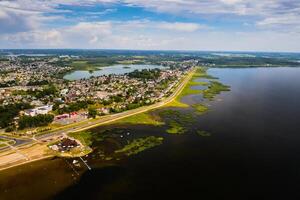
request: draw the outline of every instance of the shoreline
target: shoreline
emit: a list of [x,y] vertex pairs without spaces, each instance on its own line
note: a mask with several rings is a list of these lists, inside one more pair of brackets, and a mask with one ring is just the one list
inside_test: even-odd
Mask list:
[[[12,148],[6,152],[2,152],[2,155],[0,155],[0,171],[2,171],[15,167],[31,163],[40,160],[46,159],[51,157],[55,157],[55,155],[49,155],[44,152],[48,149],[47,144],[42,144],[37,142],[35,143],[28,144],[19,148],[13,149]],[[181,94],[181,93],[192,78],[195,72],[196,68],[194,68],[184,77],[176,88],[172,95],[168,97],[162,101],[150,106],[146,107],[142,107],[132,111],[126,115],[118,117],[114,119],[109,119],[103,122],[92,124],[87,127],[80,127],[71,131],[73,132],[77,132],[86,130],[117,121],[121,119],[125,118],[152,110],[162,107],[170,103],[175,100],[176,100],[177,96]],[[1,159],[5,159],[5,157],[12,157],[9,159],[17,159],[16,161],[8,162],[3,162],[4,164],[1,163]],[[28,156],[26,154],[34,152],[35,154]],[[35,149],[38,145],[41,149]],[[48,137],[54,137],[55,132],[53,135]],[[67,133],[70,131],[66,130],[65,132]]]
[[0,171],[4,171],[12,168],[24,165],[38,161],[43,160],[48,158],[52,158],[56,156],[52,155],[49,155],[47,156],[43,156],[38,158],[23,162],[22,161],[19,163],[17,162],[13,164],[10,166],[4,167],[0,167]]

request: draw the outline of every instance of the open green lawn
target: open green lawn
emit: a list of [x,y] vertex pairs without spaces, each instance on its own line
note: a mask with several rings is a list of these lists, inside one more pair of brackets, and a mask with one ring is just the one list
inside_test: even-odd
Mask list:
[[112,122],[115,124],[135,124],[148,125],[152,125],[157,126],[164,125],[164,123],[160,121],[161,120],[157,117],[148,113],[142,113],[138,114],[118,120],[119,121]]
[[69,133],[68,135],[73,138],[79,140],[82,144],[86,146],[90,146],[92,143],[92,136],[90,132],[84,131],[82,132],[77,132]]

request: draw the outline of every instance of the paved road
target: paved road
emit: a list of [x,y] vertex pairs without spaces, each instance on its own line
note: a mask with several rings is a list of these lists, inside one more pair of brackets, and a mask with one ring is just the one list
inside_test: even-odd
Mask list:
[[[22,139],[6,136],[0,135],[0,139],[10,140],[14,140],[15,142],[16,143],[12,146],[19,146],[27,144],[33,141],[29,139]],[[8,146],[0,148],[0,151],[7,150],[11,148]]]
[[53,130],[53,132],[35,137],[35,140],[25,140],[14,145],[15,147],[18,146],[32,143],[47,139],[52,137],[62,135],[66,133],[87,130],[101,125],[110,123],[121,119],[141,113],[143,113],[163,106],[173,101],[181,92],[192,77],[194,73],[189,73],[187,77],[185,78],[171,95],[162,101],[152,105],[138,108],[133,110],[131,110],[116,114],[102,117],[98,119],[94,120],[86,120],[85,122],[81,122],[77,124],[74,124],[69,127],[63,128],[59,130]]

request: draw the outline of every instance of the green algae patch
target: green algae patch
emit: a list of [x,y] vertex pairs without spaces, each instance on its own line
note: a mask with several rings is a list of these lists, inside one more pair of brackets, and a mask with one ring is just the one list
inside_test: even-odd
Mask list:
[[161,111],[159,114],[166,122],[168,126],[168,129],[165,131],[169,134],[177,135],[184,134],[187,130],[187,128],[185,128],[189,126],[196,121],[192,113],[183,113],[179,111],[173,110],[163,110],[165,111]]
[[199,136],[204,137],[210,137],[211,135],[212,134],[206,131],[200,130],[199,130],[195,133]]
[[159,126],[164,125],[164,122],[160,121],[160,119],[156,116],[152,115],[148,113],[142,113],[121,119],[113,123],[116,124],[124,124],[141,125],[150,125]]
[[196,104],[192,106],[197,112],[197,114],[202,114],[208,111],[209,110],[208,107],[204,106],[206,105],[200,104]]
[[225,85],[217,81],[210,81],[210,83],[208,87],[208,89],[202,91],[203,97],[207,99],[212,100],[214,99],[216,95],[220,94],[221,92],[230,91],[230,86]]
[[151,136],[144,138],[142,138],[134,139],[133,141],[126,145],[121,149],[115,151],[116,154],[124,154],[128,156],[134,155],[146,150],[162,144],[164,139],[165,138],[160,137]]
[[182,125],[175,121],[171,121],[169,125],[171,127],[165,131],[167,132],[167,133],[176,135],[180,135],[185,133],[186,131],[186,130]]

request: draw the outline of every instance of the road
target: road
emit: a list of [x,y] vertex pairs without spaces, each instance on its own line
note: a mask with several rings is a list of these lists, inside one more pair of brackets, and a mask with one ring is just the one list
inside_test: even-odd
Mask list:
[[[22,139],[11,137],[0,135],[0,139],[10,140],[14,140],[15,142],[13,146],[18,146],[27,144],[33,141],[29,139]],[[10,149],[10,147],[9,146],[5,146],[5,147],[0,148],[0,151],[7,150],[5,149]]]
[[38,136],[36,136],[34,140],[21,141],[23,142],[14,145],[17,146],[30,144],[37,143],[40,141],[57,136],[65,134],[65,133],[82,131],[90,129],[95,127],[113,122],[118,120],[138,114],[142,113],[159,108],[173,101],[181,92],[192,77],[195,71],[195,69],[191,72],[190,72],[170,96],[155,104],[148,106],[141,107],[133,110],[126,111],[121,113],[105,116],[98,119],[86,120],[86,121],[75,124],[70,125],[64,128],[62,128],[58,130],[52,130],[51,133],[46,134]]

